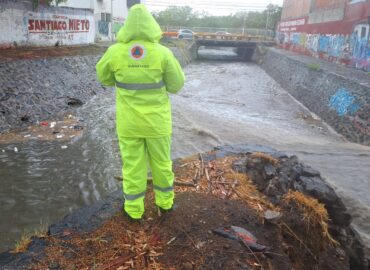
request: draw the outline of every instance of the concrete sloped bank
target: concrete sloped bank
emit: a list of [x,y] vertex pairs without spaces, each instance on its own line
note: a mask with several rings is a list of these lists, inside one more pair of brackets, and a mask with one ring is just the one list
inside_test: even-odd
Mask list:
[[350,141],[370,146],[370,74],[317,59],[273,48],[269,48],[263,57],[259,53],[259,60],[263,69],[285,89],[308,108],[323,119],[339,133],[343,135]]
[[[225,245],[233,250],[233,255],[229,255],[234,263],[245,255],[234,255],[248,253],[245,249],[236,246],[229,240],[222,240],[208,231],[217,226],[225,226],[231,222],[239,226],[245,226],[256,233],[262,244],[273,247],[272,251],[281,255],[273,258],[259,257],[261,264],[268,262],[279,269],[290,269],[289,266],[295,265],[291,258],[301,258],[298,262],[308,264],[299,269],[347,269],[369,269],[369,263],[366,257],[366,251],[359,236],[350,225],[351,217],[341,200],[330,186],[321,177],[319,172],[299,162],[295,156],[290,157],[271,148],[251,145],[221,147],[200,156],[203,164],[209,169],[203,179],[212,178],[221,173],[214,162],[225,163],[229,157],[232,169],[236,174],[232,177],[244,175],[254,183],[259,191],[267,197],[268,201],[279,208],[282,214],[281,224],[289,224],[297,239],[282,234],[280,239],[278,223],[261,222],[258,217],[248,211],[250,205],[246,204],[241,205],[237,204],[238,198],[235,191],[235,199],[226,199],[233,194],[226,192],[224,200],[216,200],[212,191],[206,191],[211,187],[199,180],[197,190],[206,197],[200,197],[178,190],[179,196],[180,210],[176,210],[165,220],[150,217],[136,227],[142,230],[148,226],[148,232],[153,233],[154,227],[164,227],[154,238],[162,237],[164,243],[171,243],[178,238],[182,242],[191,240],[188,249],[194,248],[193,256],[200,256],[203,245],[209,255],[204,261],[197,257],[193,266],[180,269],[197,269],[201,266],[214,267],[205,269],[245,269],[242,264],[235,268],[221,268],[232,261],[222,258],[223,251],[211,252],[216,246]],[[77,247],[70,243],[72,235],[81,235],[90,239],[90,236],[85,234],[98,230],[111,219],[123,222],[122,216],[116,216],[121,210],[122,203],[121,192],[117,191],[107,198],[91,206],[83,208],[67,216],[60,222],[49,227],[48,236],[32,238],[29,247],[22,253],[15,254],[8,252],[0,254],[0,269],[25,269],[46,259],[48,249],[58,247],[55,241],[67,248],[63,256],[67,261],[48,262],[49,269],[64,269],[62,263],[74,259],[78,253]],[[306,237],[315,239],[317,235],[314,227],[308,229],[301,218],[291,221],[296,211],[290,208],[285,208],[283,199],[292,189],[317,200],[325,206],[329,215],[329,231],[332,237],[341,244],[324,246],[312,244]],[[189,259],[181,245],[178,251],[175,247],[164,247],[164,253],[158,260],[168,266],[179,266],[180,261],[172,259],[177,257],[181,260],[182,255]],[[178,179],[186,180],[185,170],[190,176],[190,182],[194,177],[195,167],[186,168],[199,157],[195,156],[175,161],[174,168]],[[114,249],[109,243],[112,239],[112,235],[100,238],[98,245],[107,244],[107,249]],[[104,265],[108,268],[124,262],[121,258]],[[235,180],[231,190],[238,185],[241,189],[243,181],[237,184]],[[218,211],[230,211],[229,215],[225,217]],[[178,229],[179,224],[187,224],[188,228]],[[121,224],[123,232],[128,228],[132,232],[132,228]],[[260,201],[262,206],[256,203],[258,209],[266,206]],[[215,179],[213,190],[217,189],[217,180]],[[253,201],[256,197],[249,197],[245,200]],[[230,180],[225,173],[223,181]],[[88,254],[95,254],[89,247]],[[194,239],[198,241],[203,244],[194,244]],[[51,242],[49,237],[55,237]],[[208,206],[207,201],[213,202]],[[272,234],[268,237],[262,235]],[[183,240],[180,235],[184,234]],[[274,240],[268,239],[273,236]],[[279,241],[274,243],[269,241]]]
[[[49,49],[48,54],[53,56],[53,53],[60,57],[55,57],[44,55],[39,51],[29,50],[27,57],[31,59],[23,59],[0,62],[0,133],[12,129],[21,127],[41,121],[56,117],[68,111],[73,111],[75,107],[80,106],[84,104],[95,95],[103,91],[112,91],[104,87],[97,81],[96,76],[95,66],[105,49],[104,47],[96,49],[95,47],[81,47],[77,48],[73,55],[63,57],[63,53],[68,55],[68,48],[61,48],[57,48],[53,51]],[[184,47],[178,48],[175,43],[171,48],[180,63],[184,66],[190,63],[191,59],[187,51],[185,42]]]
[[21,127],[54,117],[58,114],[72,109],[85,103],[92,97],[105,89],[96,81],[95,69],[95,65],[99,58],[98,54],[97,55],[81,56],[54,58],[18,60],[2,63],[0,63],[0,83],[1,87],[0,96],[0,132],[15,128]]

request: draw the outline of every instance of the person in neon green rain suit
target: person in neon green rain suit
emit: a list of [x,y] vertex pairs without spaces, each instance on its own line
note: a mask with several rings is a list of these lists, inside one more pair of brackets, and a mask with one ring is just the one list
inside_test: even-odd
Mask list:
[[119,32],[117,38],[118,42],[110,47],[99,61],[96,66],[98,80],[105,86],[116,86],[116,127],[123,164],[123,178],[124,210],[132,219],[141,219],[144,213],[144,199],[147,187],[147,158],[152,171],[155,196],[155,204],[162,210],[171,210],[174,202],[174,177],[170,152],[172,128],[171,109],[168,93],[176,93],[183,87],[185,78],[180,65],[170,50],[159,44],[162,34],[160,27],[145,6],[141,4],[137,4],[130,9],[127,20]]

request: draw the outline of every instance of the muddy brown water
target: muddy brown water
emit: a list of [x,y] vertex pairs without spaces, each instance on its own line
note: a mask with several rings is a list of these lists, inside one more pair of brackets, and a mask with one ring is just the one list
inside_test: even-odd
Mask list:
[[[179,94],[171,96],[174,122],[173,139],[173,158],[183,157],[199,152],[207,151],[216,146],[228,144],[254,144],[267,145],[297,156],[304,162],[321,171],[322,175],[337,189],[354,217],[354,224],[370,244],[370,197],[368,193],[370,189],[370,148],[348,142],[340,136],[293,98],[258,66],[250,63],[211,61],[203,61],[184,68],[187,78],[186,86]],[[82,137],[67,143],[47,142],[32,140],[17,144],[0,145],[0,217],[0,252],[12,247],[17,239],[26,232],[44,227],[76,209],[105,197],[109,193],[120,188],[120,184],[114,179],[114,175],[120,175],[121,170],[114,125],[114,90],[108,94],[96,97],[77,112],[78,116],[83,118],[87,127]],[[13,151],[16,146],[19,152]]]

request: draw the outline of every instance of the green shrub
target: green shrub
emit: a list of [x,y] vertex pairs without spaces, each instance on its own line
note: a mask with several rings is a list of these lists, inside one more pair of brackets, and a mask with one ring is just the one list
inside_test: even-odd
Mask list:
[[311,70],[315,71],[319,71],[320,69],[320,65],[317,63],[311,63],[306,66]]

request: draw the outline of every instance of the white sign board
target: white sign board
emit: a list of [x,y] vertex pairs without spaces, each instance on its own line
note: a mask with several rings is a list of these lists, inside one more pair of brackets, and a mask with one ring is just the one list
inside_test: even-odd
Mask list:
[[60,45],[73,45],[94,43],[95,33],[95,24],[92,10],[65,8],[43,8],[35,12],[30,10],[21,4],[16,5],[2,7],[0,11],[0,47],[7,47],[15,45],[46,46],[52,46],[57,43]]

